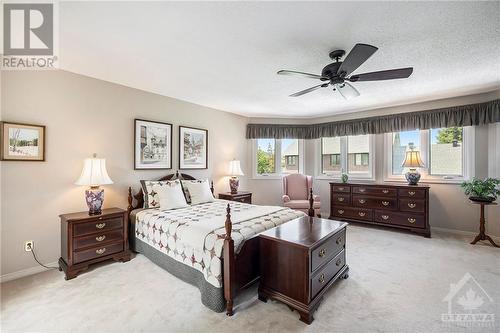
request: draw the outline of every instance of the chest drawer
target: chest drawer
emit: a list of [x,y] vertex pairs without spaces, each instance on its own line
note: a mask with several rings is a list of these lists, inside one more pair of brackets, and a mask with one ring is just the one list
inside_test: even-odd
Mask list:
[[344,229],[333,235],[327,239],[321,244],[311,251],[311,267],[310,271],[312,272],[316,270],[319,266],[326,262],[339,253],[344,248],[345,242],[345,229]]
[[425,228],[425,217],[422,215],[413,214],[409,213],[401,213],[389,211],[384,211],[376,210],[374,213],[374,219],[376,222],[394,225],[407,226],[421,228]]
[[397,195],[397,190],[393,188],[377,187],[356,186],[352,186],[352,193],[355,194],[371,195],[373,196],[396,197]]
[[368,208],[380,209],[397,210],[397,198],[382,197],[384,198],[377,197],[373,197],[358,195],[353,195],[353,207]]
[[426,191],[422,189],[413,189],[409,188],[411,189],[399,189],[398,192],[400,197],[404,197],[420,199],[424,199],[425,197],[425,193]]
[[351,204],[350,199],[350,194],[344,194],[334,193],[336,194],[332,194],[331,200],[332,200],[331,204],[333,205],[337,205],[348,206]]
[[351,189],[350,186],[346,185],[332,185],[332,190],[333,192],[342,193],[350,193]]
[[234,196],[233,201],[244,203],[251,204],[251,196],[240,196],[239,197],[235,197]]
[[316,274],[312,277],[311,282],[311,299],[313,299],[323,288],[340,270],[345,264],[345,251],[343,250],[339,253],[332,259]]
[[123,218],[122,216],[116,217],[103,219],[99,219],[87,221],[80,223],[76,223],[73,228],[73,236],[76,237],[92,233],[102,232],[123,227]]
[[412,199],[400,198],[399,203],[400,201],[400,211],[413,212],[421,213],[425,212],[425,201],[423,200],[416,200]]
[[111,254],[120,252],[124,250],[124,245],[123,241],[117,243],[111,244],[103,244],[102,246],[74,252],[74,263],[78,263],[89,260],[97,258]]
[[115,230],[79,237],[73,239],[73,248],[77,250],[82,248],[96,246],[100,246],[103,244],[115,242],[119,241],[123,239],[123,229],[115,229]]
[[371,221],[372,219],[372,210],[370,209],[359,208],[345,207],[334,207],[333,210],[333,216],[341,218],[345,218],[356,219]]

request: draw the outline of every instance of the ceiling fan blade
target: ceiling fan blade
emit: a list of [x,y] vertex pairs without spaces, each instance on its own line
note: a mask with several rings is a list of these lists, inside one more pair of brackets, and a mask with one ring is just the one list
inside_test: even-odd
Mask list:
[[313,91],[322,87],[326,87],[330,84],[326,83],[325,84],[321,84],[298,92],[291,95],[289,96],[292,97],[297,97]]
[[357,89],[347,82],[345,82],[341,84],[337,84],[336,87],[339,92],[346,100],[359,96],[360,94],[357,90]]
[[360,81],[370,81],[387,80],[396,79],[407,78],[413,73],[413,67],[404,68],[388,70],[373,72],[354,75],[349,78],[349,81],[353,82]]
[[329,80],[329,79],[320,75],[296,71],[286,70],[279,70],[277,73],[277,74],[282,75],[298,75],[310,78],[313,78],[323,80]]
[[366,44],[361,44],[357,43],[353,48],[342,63],[340,67],[337,72],[339,75],[344,72],[344,77],[349,75],[366,61],[369,57],[375,53],[378,49],[377,47]]

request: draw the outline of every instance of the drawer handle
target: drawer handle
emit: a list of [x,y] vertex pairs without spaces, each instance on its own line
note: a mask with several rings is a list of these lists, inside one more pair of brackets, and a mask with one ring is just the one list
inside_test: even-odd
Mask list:
[[106,239],[106,236],[104,235],[100,235],[102,236],[98,236],[94,239],[96,239],[96,241],[100,242]]
[[362,217],[363,217],[367,214],[364,212],[358,212],[358,215]]
[[409,223],[414,224],[416,221],[416,219],[414,218],[409,217],[408,220]]
[[336,262],[336,266],[340,266],[342,263],[342,259],[338,259]]
[[364,193],[366,190],[367,189],[361,188],[360,187],[359,192]]
[[342,239],[340,236],[338,239],[337,237],[336,244],[338,245],[342,243]]
[[341,197],[340,198],[339,196],[338,201],[343,202],[345,198]]
[[319,278],[318,280],[322,285],[325,281],[325,275],[322,273]]
[[344,187],[339,187],[338,190],[340,191],[344,191]]
[[407,193],[411,196],[414,196],[416,192],[412,191],[410,191]]
[[319,256],[319,257],[323,258],[326,254],[326,249],[321,249],[318,254]]
[[104,253],[106,250],[106,248],[100,248],[102,249],[98,249],[94,252],[96,252],[96,254],[100,255]]
[[416,204],[414,203],[408,203],[408,207],[411,208],[415,208],[416,206]]
[[387,215],[381,215],[382,219],[384,220],[388,220],[389,218],[389,216]]
[[382,205],[387,206],[388,206],[390,202],[388,201],[382,201]]
[[342,215],[344,212],[344,210],[338,210],[338,213]]
[[106,225],[106,223],[102,222],[104,223],[100,223],[95,225],[97,229],[103,229]]
[[365,199],[359,199],[359,203],[363,204],[367,202],[366,201]]
[[385,194],[389,193],[389,190],[384,189],[384,190],[381,191]]

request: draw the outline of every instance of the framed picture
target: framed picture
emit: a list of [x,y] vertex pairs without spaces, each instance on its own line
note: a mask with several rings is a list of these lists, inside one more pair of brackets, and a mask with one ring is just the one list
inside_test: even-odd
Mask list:
[[134,135],[135,139],[134,158],[134,169],[172,169],[172,124],[160,122],[135,119],[135,126]]
[[179,169],[208,169],[208,130],[201,129],[181,126],[179,126]]
[[0,122],[1,127],[0,144],[1,146],[0,159],[6,161],[45,161],[45,126],[28,124],[5,122]]

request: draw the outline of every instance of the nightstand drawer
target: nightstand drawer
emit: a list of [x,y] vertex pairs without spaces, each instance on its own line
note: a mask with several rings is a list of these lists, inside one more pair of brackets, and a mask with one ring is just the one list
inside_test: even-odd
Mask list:
[[124,245],[123,241],[118,242],[120,243],[109,244],[85,250],[77,251],[74,252],[74,263],[78,263],[97,258],[111,254],[120,252],[124,250]]
[[122,240],[124,236],[123,235],[123,229],[116,229],[111,231],[95,234],[88,236],[79,237],[73,239],[73,248],[76,250],[83,248],[95,246],[101,246],[101,244],[106,244],[111,243]]
[[345,228],[339,232],[333,235],[326,240],[320,245],[311,251],[311,272],[315,271],[319,266],[326,262],[331,258],[336,255],[344,248],[345,240]]
[[238,202],[244,203],[251,204],[251,196],[243,196],[239,197],[235,197],[234,196],[233,201]]
[[311,280],[311,293],[310,298],[313,299],[328,283],[342,268],[345,264],[345,251],[343,250],[323,267]]
[[97,219],[80,223],[75,223],[73,231],[73,236],[76,237],[92,233],[101,232],[123,227],[123,217],[119,217],[109,218]]

